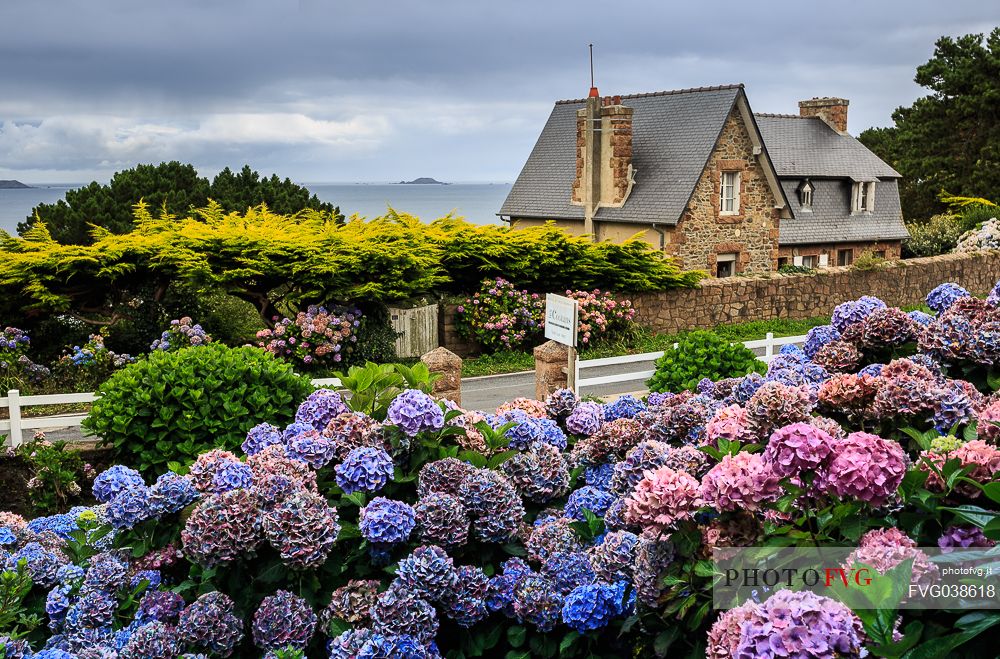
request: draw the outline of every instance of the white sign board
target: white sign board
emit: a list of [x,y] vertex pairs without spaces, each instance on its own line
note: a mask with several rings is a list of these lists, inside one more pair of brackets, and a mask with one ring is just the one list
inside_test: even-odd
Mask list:
[[555,294],[546,294],[544,337],[574,348],[577,344],[578,312],[578,304],[576,300]]

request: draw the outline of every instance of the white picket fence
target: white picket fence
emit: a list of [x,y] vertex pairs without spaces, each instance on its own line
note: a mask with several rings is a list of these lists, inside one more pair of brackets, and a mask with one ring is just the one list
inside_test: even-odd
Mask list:
[[[30,431],[60,428],[80,427],[87,414],[83,413],[52,415],[37,417],[24,417],[22,413],[23,408],[47,405],[93,403],[96,398],[95,392],[81,393],[68,393],[28,396],[22,396],[18,390],[10,390],[6,397],[0,398],[0,408],[7,408],[9,412],[9,419],[0,419],[0,436],[7,435],[4,445],[19,446],[24,442],[25,431]],[[318,387],[337,388],[342,385],[338,378],[312,379],[312,384]]]
[[[645,381],[652,377],[656,371],[651,369],[647,370],[635,371],[588,378],[580,378],[580,371],[597,368],[630,364],[639,364],[652,362],[664,355],[663,351],[578,361],[576,379],[578,395],[584,388],[633,381]],[[753,351],[763,350],[763,354],[757,355],[759,359],[767,363],[779,352],[782,346],[791,344],[800,345],[805,342],[806,335],[775,338],[773,334],[769,332],[764,339],[743,342],[744,346]],[[678,345],[676,342],[672,348],[677,349]]]

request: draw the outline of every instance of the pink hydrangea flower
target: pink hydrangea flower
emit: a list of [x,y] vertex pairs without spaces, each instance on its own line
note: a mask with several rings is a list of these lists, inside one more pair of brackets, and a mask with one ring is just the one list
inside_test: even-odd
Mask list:
[[719,511],[760,510],[761,504],[777,499],[781,492],[778,476],[773,472],[771,465],[762,454],[742,452],[735,455],[727,455],[704,476],[701,487],[701,495],[705,502],[716,507]]
[[700,484],[698,480],[686,472],[677,470],[665,466],[653,471],[647,471],[630,496],[626,500],[625,518],[628,523],[659,530],[664,530],[678,521],[690,518],[694,512],[703,505],[700,495]]
[[773,471],[780,477],[798,476],[807,471],[818,471],[825,463],[830,454],[833,441],[828,433],[807,423],[799,422],[780,428],[773,433],[765,450],[764,457],[772,466]]
[[750,437],[746,427],[746,412],[741,406],[734,404],[719,409],[706,425],[706,439],[709,444],[716,446],[720,438],[732,441],[736,440],[745,441]]
[[824,475],[821,486],[828,492],[841,497],[852,497],[877,506],[881,505],[894,495],[906,472],[909,462],[903,449],[897,442],[886,440],[876,435],[863,432],[855,432],[838,442]]

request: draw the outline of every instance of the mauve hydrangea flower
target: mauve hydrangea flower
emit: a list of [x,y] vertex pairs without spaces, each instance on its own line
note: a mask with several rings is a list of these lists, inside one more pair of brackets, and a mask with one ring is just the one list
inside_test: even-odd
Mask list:
[[528,575],[516,586],[513,606],[516,618],[521,622],[533,625],[543,632],[551,631],[560,620],[560,614],[563,602],[563,596],[550,580],[544,577],[536,575]]
[[937,314],[941,314],[954,304],[958,299],[965,297],[971,297],[971,293],[960,285],[951,282],[947,282],[939,285],[929,292],[926,298],[927,307]]
[[564,420],[573,410],[580,401],[578,396],[572,390],[565,388],[560,388],[551,393],[546,399],[545,406],[547,414],[552,418],[558,420]]
[[746,412],[741,406],[734,404],[718,409],[706,425],[705,434],[706,443],[716,447],[720,438],[729,441],[746,441],[749,437],[746,427]]
[[807,357],[812,358],[820,348],[833,341],[841,338],[840,332],[831,325],[820,325],[812,328],[807,332],[803,350]]
[[283,437],[280,429],[268,423],[262,423],[255,426],[248,431],[246,438],[241,446],[244,453],[249,456],[257,454],[269,446],[283,443]]
[[828,343],[818,350],[812,359],[815,364],[819,365],[829,372],[834,373],[850,372],[857,369],[861,360],[861,354],[856,346],[843,340],[836,340]]
[[179,638],[187,644],[223,657],[230,656],[243,637],[243,621],[234,614],[234,604],[228,596],[218,591],[214,591],[201,596],[181,612],[177,629]]
[[626,502],[625,518],[627,522],[647,528],[666,530],[677,521],[689,519],[695,511],[703,505],[700,495],[700,482],[689,474],[666,467],[661,467],[653,471],[647,472],[646,476],[638,483]]
[[380,583],[376,580],[350,580],[347,584],[333,591],[330,602],[320,615],[320,622],[321,628],[325,629],[332,620],[340,620],[356,626],[366,626],[370,624],[372,609],[378,599]]
[[416,525],[415,511],[409,504],[383,497],[376,497],[367,505],[360,510],[359,528],[363,537],[371,543],[382,544],[396,544],[406,542]]
[[412,635],[423,643],[430,642],[436,634],[439,624],[434,607],[415,592],[406,589],[397,585],[392,586],[379,596],[372,610],[373,628],[374,633],[390,636]]
[[418,493],[421,497],[433,492],[457,495],[461,483],[467,476],[475,471],[475,467],[467,463],[454,458],[445,458],[424,464],[420,469],[418,483]]
[[277,550],[284,564],[294,568],[305,569],[318,567],[326,561],[340,532],[337,510],[329,505],[324,496],[303,490],[298,490],[271,509],[267,510],[263,516],[262,525],[264,536],[272,547]]
[[560,517],[533,527],[525,543],[525,548],[530,559],[539,563],[544,562],[552,553],[579,551],[583,549],[583,545],[579,537],[570,525],[571,519]]
[[588,631],[602,628],[608,625],[611,620],[622,615],[626,611],[624,603],[627,585],[624,581],[613,584],[588,584],[577,586],[567,595],[561,611],[562,621],[568,626],[582,634]]
[[497,509],[514,501],[520,500],[516,490],[510,480],[501,473],[488,469],[475,469],[464,477],[458,488],[457,495],[469,514],[475,517],[495,514]]
[[370,447],[360,447],[350,451],[348,455],[343,462],[335,467],[337,485],[347,494],[351,494],[355,492],[376,492],[382,489],[388,481],[392,479],[394,471],[392,458],[387,452],[381,449]]
[[987,442],[994,444],[1000,443],[1000,409],[1000,400],[995,400],[982,407],[977,416],[978,420],[977,428],[978,438]]
[[753,659],[766,656],[799,657],[859,658],[865,655],[865,634],[861,622],[847,606],[835,600],[805,591],[780,590],[754,609],[741,625],[740,641],[734,656],[743,659]]
[[307,424],[317,431],[323,431],[331,420],[341,414],[351,412],[338,392],[328,389],[318,389],[307,397],[298,407],[295,417],[295,422]]
[[377,435],[382,426],[378,421],[361,412],[351,412],[339,415],[330,421],[322,432],[323,436],[328,438],[335,444],[336,458],[341,460],[353,449],[362,446],[373,446],[389,450],[389,446],[385,445]]
[[149,505],[151,513],[157,517],[167,514],[177,512],[201,497],[188,477],[169,472],[161,475],[149,490]]
[[12,532],[17,533],[24,529],[27,525],[27,521],[20,515],[6,511],[0,511],[0,527],[8,527]]
[[193,485],[199,492],[208,493],[214,492],[216,472],[224,466],[234,463],[240,464],[238,457],[230,451],[219,449],[215,449],[199,455],[190,468],[188,475]]
[[318,470],[324,467],[336,458],[336,444],[330,439],[321,435],[317,430],[311,430],[293,435],[287,442],[286,452],[290,457],[303,461]]
[[763,504],[776,500],[782,492],[778,477],[762,454],[741,452],[734,455],[727,455],[702,478],[701,494],[706,503],[713,506],[720,511],[759,510]]
[[763,439],[769,436],[776,428],[807,420],[814,405],[813,399],[809,388],[805,386],[788,386],[778,382],[766,382],[759,387],[746,403],[747,430],[755,437]]
[[647,413],[642,413],[639,418],[633,419],[622,418],[605,423],[592,435],[579,439],[574,445],[568,458],[571,465],[576,466],[590,466],[619,459],[649,433],[640,418]]
[[329,639],[326,645],[327,655],[327,659],[358,659],[360,653],[372,636],[371,629],[359,628],[361,629],[353,629],[342,632],[339,636]]
[[631,580],[636,552],[638,548],[639,540],[637,535],[625,530],[616,530],[607,533],[599,543],[588,549],[589,558],[596,577],[601,581],[610,583],[622,580]]
[[113,592],[129,583],[130,567],[125,557],[119,552],[102,552],[90,558],[90,565],[86,572],[83,585],[87,588]]
[[462,546],[467,543],[470,521],[464,508],[456,496],[439,492],[432,492],[420,498],[414,507],[415,520],[418,536],[421,542],[450,548]]
[[97,476],[93,482],[93,496],[100,502],[105,503],[109,502],[120,492],[129,489],[146,487],[145,483],[138,471],[122,465],[114,465]]
[[542,444],[529,451],[517,453],[500,466],[501,471],[507,476],[520,494],[528,500],[538,503],[546,503],[565,494],[569,489],[570,473],[565,459],[556,447]]
[[597,432],[601,425],[603,418],[603,411],[600,404],[588,401],[578,403],[566,419],[565,424],[566,430],[571,434],[583,436],[590,436]]
[[882,350],[899,346],[916,340],[921,332],[921,326],[911,317],[896,307],[887,308],[877,309],[860,324],[860,345],[866,348]]
[[886,307],[885,303],[876,297],[870,296],[863,296],[855,301],[844,302],[836,307],[831,316],[831,325],[838,331],[843,333],[846,328],[852,324],[860,322],[877,309]]
[[639,543],[636,551],[633,572],[633,581],[638,600],[647,606],[652,607],[658,606],[659,600],[666,588],[660,576],[663,571],[673,562],[675,555],[673,544],[667,540],[659,538],[657,534],[644,534],[639,537]]
[[916,543],[898,528],[871,529],[860,538],[858,547],[846,559],[844,567],[849,568],[859,564],[870,566],[880,574],[885,574],[903,562],[912,559],[912,570],[911,579],[912,583],[925,585],[935,582],[939,577],[939,568],[929,560],[928,556],[918,548]]
[[945,433],[957,425],[965,425],[971,422],[975,417],[975,404],[969,390],[979,400],[980,394],[966,382],[957,380],[946,380],[935,388],[936,394],[934,398],[932,422],[939,432]]
[[252,634],[255,646],[264,650],[274,650],[289,647],[305,649],[312,637],[317,623],[317,616],[305,600],[285,590],[278,590],[274,595],[264,598],[253,617]]
[[132,632],[118,656],[122,659],[175,659],[181,650],[181,646],[174,627],[160,621],[152,621],[141,626]]
[[[284,477],[293,489],[303,489],[311,491],[317,491],[316,472],[304,462],[289,456],[284,445],[272,445],[253,455],[248,457],[247,464],[254,476],[256,489],[262,490],[275,484],[267,482],[270,477]],[[274,499],[268,497],[268,502],[273,503]]]
[[498,416],[502,415],[506,412],[517,410],[524,413],[528,416],[538,419],[547,418],[546,402],[524,397],[518,397],[514,399],[503,403],[497,407],[496,412]]
[[150,507],[150,493],[146,486],[123,489],[107,505],[107,518],[112,527],[116,529],[130,529],[139,523],[152,517],[153,513]]
[[608,508],[617,497],[605,491],[589,485],[586,485],[570,493],[565,506],[566,515],[578,521],[586,521],[586,517],[583,512],[585,508],[599,518],[603,517]]
[[546,559],[541,568],[541,574],[549,579],[557,589],[563,593],[567,593],[579,585],[590,584],[596,580],[596,576],[588,555],[580,550],[576,552],[555,552]]
[[880,506],[896,493],[909,465],[909,460],[902,448],[897,442],[884,439],[871,433],[855,432],[837,441],[819,485],[823,490],[844,498],[850,497],[867,502],[874,506]]
[[625,459],[615,464],[613,468],[612,483],[612,492],[621,495],[625,495],[631,492],[638,483],[643,479],[646,472],[665,465],[671,452],[671,447],[666,443],[654,440],[648,440],[639,443],[628,452]]
[[486,604],[486,599],[490,585],[490,580],[480,568],[473,566],[462,566],[457,569],[458,579],[452,591],[446,594],[443,601],[445,614],[460,626],[468,628],[484,620],[489,615],[489,609]]
[[194,562],[204,567],[211,567],[221,563],[232,561],[254,551],[261,538],[261,518],[255,497],[249,490],[239,489],[205,497],[198,505],[187,520],[181,536],[185,554]]
[[[996,473],[1000,470],[1000,450],[981,440],[974,440],[962,444],[950,451],[921,451],[918,467],[929,474],[925,484],[926,489],[936,492],[943,492],[946,486],[936,472],[928,467],[927,463],[934,464],[939,471],[947,460],[958,459],[963,467],[972,467],[966,477],[981,484],[993,481]],[[958,482],[953,490],[958,495],[974,499],[981,495],[982,490],[971,483]]]
[[832,451],[833,441],[829,434],[807,423],[794,423],[777,429],[771,436],[763,456],[779,478],[800,476],[806,472],[816,472],[824,466]]
[[743,624],[755,616],[757,612],[757,603],[750,600],[740,606],[723,612],[709,630],[707,640],[706,657],[712,659],[732,659],[737,656]]
[[614,401],[603,406],[604,417],[604,421],[610,421],[621,418],[632,418],[646,409],[646,405],[641,401],[630,394],[626,394],[621,396]]
[[458,577],[453,561],[443,549],[434,545],[419,546],[407,557],[399,561],[396,577],[400,584],[408,590],[432,600],[441,600],[456,584]]
[[952,525],[945,529],[937,543],[944,554],[950,553],[956,548],[990,548],[995,546],[996,542],[986,537],[980,528],[970,525]]
[[436,401],[430,396],[418,390],[410,389],[402,392],[390,403],[387,413],[387,420],[397,426],[407,435],[412,437],[422,431],[437,430],[444,426],[444,413]]

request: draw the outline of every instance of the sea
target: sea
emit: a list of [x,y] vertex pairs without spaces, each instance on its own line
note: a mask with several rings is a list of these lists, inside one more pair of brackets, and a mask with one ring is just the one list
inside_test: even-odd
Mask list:
[[[303,184],[322,200],[336,204],[347,217],[356,214],[369,218],[385,214],[389,206],[428,221],[453,213],[476,224],[496,224],[500,221],[496,215],[511,188],[511,183],[454,183],[445,185],[427,184],[348,183]],[[18,223],[23,222],[35,206],[41,203],[52,203],[64,197],[67,191],[78,187],[82,184],[35,184],[24,180],[30,189],[0,189],[0,228],[14,235]]]

